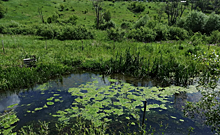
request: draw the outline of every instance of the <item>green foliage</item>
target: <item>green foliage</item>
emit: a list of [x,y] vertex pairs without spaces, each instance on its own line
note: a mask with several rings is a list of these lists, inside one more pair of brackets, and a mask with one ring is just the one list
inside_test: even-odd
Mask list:
[[103,24],[100,24],[99,28],[102,30],[110,29],[111,28],[115,28],[116,26],[115,21],[114,23],[111,19],[110,21],[102,23]]
[[210,44],[215,44],[220,42],[220,32],[217,30],[216,30],[212,32],[208,40]]
[[193,11],[189,13],[186,17],[186,19],[185,26],[187,30],[192,30],[194,32],[204,32],[204,28],[207,21],[207,17],[204,13],[196,11]]
[[220,108],[220,103],[218,99],[219,95],[219,84],[217,83],[219,79],[220,70],[219,69],[220,65],[219,64],[220,59],[219,58],[219,54],[214,51],[210,53],[204,53],[200,56],[199,57],[195,56],[195,59],[199,60],[202,64],[204,67],[208,67],[206,72],[203,73],[200,79],[199,84],[197,87],[199,91],[201,91],[202,96],[200,100],[196,103],[188,102],[184,110],[185,115],[188,116],[193,117],[196,115],[195,114],[205,118],[206,119],[205,123],[210,126],[214,132],[218,134],[220,133],[219,120],[220,122],[219,112],[220,114],[219,106]]
[[67,23],[71,23],[72,25],[76,25],[78,17],[74,15],[72,15],[72,17],[71,15],[67,21]]
[[198,32],[194,33],[194,34],[190,39],[192,43],[192,45],[196,46],[202,44],[205,38],[204,37],[200,32]]
[[107,22],[111,20],[111,14],[109,10],[105,12],[104,11],[103,18],[106,22]]
[[215,30],[219,30],[220,28],[220,17],[217,13],[216,15],[214,12],[211,14],[210,14],[204,27],[206,33],[210,34],[211,32]]
[[57,23],[58,21],[59,16],[57,14],[53,14],[53,15],[48,17],[47,19],[47,23]]
[[123,30],[119,29],[117,29],[111,28],[107,30],[107,34],[109,35],[107,35],[110,40],[118,41],[122,41],[124,39],[125,33]]
[[18,122],[19,120],[16,115],[16,114],[12,109],[11,111],[4,113],[6,114],[1,114],[0,117],[0,134],[6,135],[11,134],[11,135],[15,135],[18,133],[13,133],[13,129],[15,128],[14,124]]
[[169,26],[167,25],[162,24],[158,24],[152,29],[156,32],[156,36],[155,40],[159,41],[162,40],[167,40],[169,38],[169,34],[170,30],[169,32]]
[[52,116],[58,117],[60,122],[65,123],[70,123],[72,119],[78,117],[82,117],[87,120],[93,122],[95,127],[99,127],[106,123],[110,126],[120,117],[124,117],[125,118],[134,124],[138,123],[140,120],[139,112],[137,108],[141,107],[143,112],[143,101],[151,99],[157,100],[161,102],[161,105],[155,104],[148,104],[146,108],[147,111],[150,111],[150,109],[155,108],[167,109],[164,104],[168,101],[164,97],[170,96],[175,93],[179,93],[183,91],[196,92],[195,88],[193,89],[187,89],[179,87],[166,87],[164,91],[160,91],[160,88],[154,87],[150,88],[144,87],[136,87],[131,85],[127,83],[122,83],[118,84],[117,81],[118,80],[110,79],[108,80],[113,84],[106,86],[100,86],[97,80],[75,87],[71,88],[67,91],[73,96],[77,97],[73,102],[71,107],[66,109],[62,111],[58,111],[56,115]]
[[61,32],[60,35],[57,36],[57,39],[62,40],[73,40],[88,39],[93,39],[94,37],[91,31],[90,31],[84,27],[82,26],[78,26],[72,27],[74,26],[67,26],[69,25],[65,26],[61,28]]
[[4,5],[2,4],[0,4],[0,18],[3,18],[5,14],[6,11]]
[[149,16],[147,14],[145,15],[136,22],[135,23],[133,27],[136,29],[141,27],[142,26],[143,28],[148,21],[149,20]]
[[143,3],[137,2],[131,2],[128,6],[127,8],[132,12],[137,13],[143,12],[145,9],[145,7]]
[[156,32],[149,28],[145,27],[141,27],[137,29],[131,29],[133,30],[129,31],[128,36],[129,39],[134,39],[138,41],[145,42],[151,42],[155,40],[156,36]]
[[174,40],[180,40],[178,39],[184,40],[188,38],[188,31],[182,28],[171,26],[169,29],[169,39]]
[[48,24],[44,25],[46,24],[43,24],[39,26],[36,32],[36,35],[44,37],[48,39],[54,38],[55,37],[55,33],[53,29],[55,27],[53,26]]
[[129,22],[123,22],[121,25],[122,30],[123,29],[127,29],[131,28],[131,23]]

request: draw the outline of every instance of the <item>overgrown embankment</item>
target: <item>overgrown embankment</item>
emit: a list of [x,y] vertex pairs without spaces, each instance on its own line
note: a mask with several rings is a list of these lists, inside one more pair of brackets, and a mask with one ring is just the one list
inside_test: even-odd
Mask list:
[[[92,70],[99,71],[106,74],[117,73],[123,73],[138,77],[150,77],[159,79],[167,83],[173,83],[179,85],[185,85],[189,83],[189,78],[193,78],[198,75],[202,71],[204,71],[206,67],[202,65],[200,61],[195,60],[195,55],[204,55],[204,51],[208,55],[208,46],[204,45],[194,46],[185,42],[177,42],[169,43],[165,42],[157,43],[134,43],[129,41],[121,42],[105,42],[93,40],[74,41],[68,40],[64,41],[54,40],[36,40],[41,37],[31,36],[12,36],[2,35],[1,41],[2,39],[4,42],[4,51],[6,52],[1,51],[0,86],[1,90],[19,88],[32,86],[37,83],[41,83],[53,77],[56,77],[68,73],[77,68],[82,68],[88,70]],[[37,60],[36,67],[27,68],[23,63],[23,59],[31,57],[34,54]]]

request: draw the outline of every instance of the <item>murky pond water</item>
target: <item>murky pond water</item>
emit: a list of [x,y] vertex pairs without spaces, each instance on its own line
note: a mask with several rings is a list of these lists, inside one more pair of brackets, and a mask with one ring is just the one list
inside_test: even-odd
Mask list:
[[[154,87],[160,83],[150,80],[139,80],[121,75],[112,75],[112,78],[122,80],[120,81],[110,80],[109,77],[105,77],[94,73],[85,72],[81,73],[75,73],[63,77],[62,81],[56,80],[52,80],[47,83],[37,86],[30,90],[23,92],[4,94],[0,95],[0,112],[3,112],[9,105],[18,104],[15,108],[17,115],[20,120],[17,124],[17,130],[28,123],[37,122],[38,120],[56,122],[58,118],[52,115],[56,115],[59,110],[63,111],[74,106],[72,105],[81,102],[85,105],[93,101],[100,101],[102,105],[105,104],[104,108],[98,110],[99,114],[109,112],[112,108],[118,111],[113,107],[122,106],[122,112],[128,112],[131,114],[127,108],[119,103],[125,99],[129,98],[132,99],[124,104],[132,103],[132,105],[137,104],[134,108],[139,108],[140,111],[143,107],[143,103],[141,99],[139,103],[135,102],[134,98],[140,97],[140,98],[146,97],[150,93],[144,93],[145,90]],[[152,105],[146,113],[146,122],[148,128],[150,126],[156,129],[156,133],[160,133],[164,131],[166,135],[188,134],[189,127],[194,127],[194,132],[190,134],[206,135],[213,134],[209,128],[203,124],[203,120],[199,119],[192,119],[184,117],[182,109],[186,101],[198,101],[201,97],[201,93],[192,93],[180,92],[177,94],[173,94],[169,96],[165,96],[165,99],[161,99],[160,96],[154,97],[150,99],[146,98],[148,105]],[[118,98],[109,100],[107,95],[111,95],[115,96]],[[136,112],[142,120],[143,115],[143,111]],[[97,90],[101,90],[92,95],[88,95],[90,88],[92,93]],[[89,102],[82,102],[83,98],[89,98]],[[130,89],[128,92],[122,93],[126,88]],[[166,94],[165,92],[154,95],[161,95]],[[106,95],[100,99],[100,95]],[[159,127],[162,121],[163,127]],[[86,115],[84,116],[90,118],[90,116]],[[94,107],[93,103],[90,107]],[[80,89],[77,94],[77,89]],[[112,103],[107,103],[108,100]],[[112,104],[109,109],[109,104]],[[79,99],[78,93],[81,97]],[[87,109],[82,112],[88,111]],[[127,85],[131,83],[131,86]],[[116,93],[110,93],[116,91]],[[144,94],[144,97],[140,96]],[[129,94],[133,92],[134,94]],[[123,96],[126,95],[126,98]],[[160,105],[164,104],[164,106]]]

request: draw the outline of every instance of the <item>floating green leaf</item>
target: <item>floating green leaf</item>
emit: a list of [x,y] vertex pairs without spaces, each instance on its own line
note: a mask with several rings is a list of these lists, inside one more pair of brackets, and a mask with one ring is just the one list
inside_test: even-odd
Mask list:
[[14,104],[7,107],[8,108],[13,108],[13,107],[18,105],[19,104]]
[[35,108],[35,111],[42,110],[44,108]]
[[47,102],[47,105],[53,105],[55,103],[53,102]]
[[46,100],[50,101],[54,99],[54,98],[55,97],[51,97]]

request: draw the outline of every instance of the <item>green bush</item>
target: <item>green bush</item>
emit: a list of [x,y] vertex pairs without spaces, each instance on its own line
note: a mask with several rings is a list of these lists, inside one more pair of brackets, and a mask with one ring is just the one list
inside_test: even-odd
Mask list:
[[129,31],[128,36],[129,39],[135,39],[137,41],[146,42],[150,42],[155,41],[156,35],[157,35],[156,32],[149,28],[145,27],[146,28],[142,27],[137,29],[131,29],[133,30]]
[[182,28],[178,27],[171,26],[170,28],[169,26],[169,39],[172,40],[180,40],[178,39],[184,40],[188,38],[189,36],[187,35],[189,35],[188,31]]
[[176,23],[177,26],[182,28],[186,28],[185,27],[186,18],[182,17],[183,18],[178,19]]
[[127,29],[131,28],[131,23],[129,22],[123,22],[121,25],[122,30],[123,29]]
[[76,25],[77,23],[77,21],[78,17],[74,15],[70,16],[69,18],[65,20],[61,20],[59,21],[62,25],[62,23],[67,24],[68,23],[72,25]]
[[111,20],[107,22],[104,22],[104,23],[100,25],[100,28],[101,30],[105,30],[111,28],[115,28],[116,26],[115,22],[114,22]]
[[210,44],[215,44],[220,42],[220,32],[217,30],[216,30],[212,32],[208,40]]
[[52,27],[54,26],[47,24],[46,25],[44,24],[42,25],[41,25],[37,28],[36,35],[44,37],[48,39],[50,39],[54,38],[55,35],[53,30]]
[[128,8],[131,12],[138,13],[143,12],[145,9],[145,7],[143,3],[136,2],[132,2],[128,5],[127,10]]
[[155,20],[149,20],[145,26],[151,28],[152,29],[156,26],[158,22]]
[[109,10],[103,14],[103,19],[107,22],[111,20],[111,14]]
[[31,28],[33,27],[27,26],[21,26],[14,28],[10,28],[11,32],[14,34],[30,35],[34,35],[35,33],[35,29]]
[[196,45],[202,44],[203,40],[203,35],[199,32],[198,32],[194,33],[194,35],[190,38],[190,42],[191,41],[193,46],[198,46]]
[[206,23],[204,27],[205,27],[205,32],[209,34],[213,31],[215,30],[219,30],[220,28],[220,16],[214,13],[213,13],[211,14],[210,14]]
[[6,11],[4,6],[1,4],[0,5],[0,18],[3,18],[5,14]]
[[59,16],[56,14],[53,15],[47,18],[47,23],[57,23],[58,21]]
[[187,15],[186,18],[185,26],[187,30],[192,30],[194,32],[202,32],[204,31],[204,27],[206,23],[207,19],[207,17],[204,13],[196,11],[193,11]]
[[65,26],[61,28],[61,32],[59,36],[57,38],[60,40],[74,40],[89,39],[93,39],[94,37],[91,31],[90,31],[84,27],[80,26],[74,26],[76,27],[71,26],[67,26],[69,25]]
[[156,32],[156,36],[155,40],[159,41],[162,40],[167,40],[169,37],[169,26],[167,25],[162,24],[158,24],[152,29]]
[[136,29],[142,27],[140,26],[145,26],[145,25],[148,21],[149,20],[149,16],[147,15],[146,15],[141,18],[136,22],[135,21],[134,28]]
[[107,35],[110,40],[118,41],[122,41],[124,39],[125,33],[124,31],[120,29],[111,28],[107,30]]

